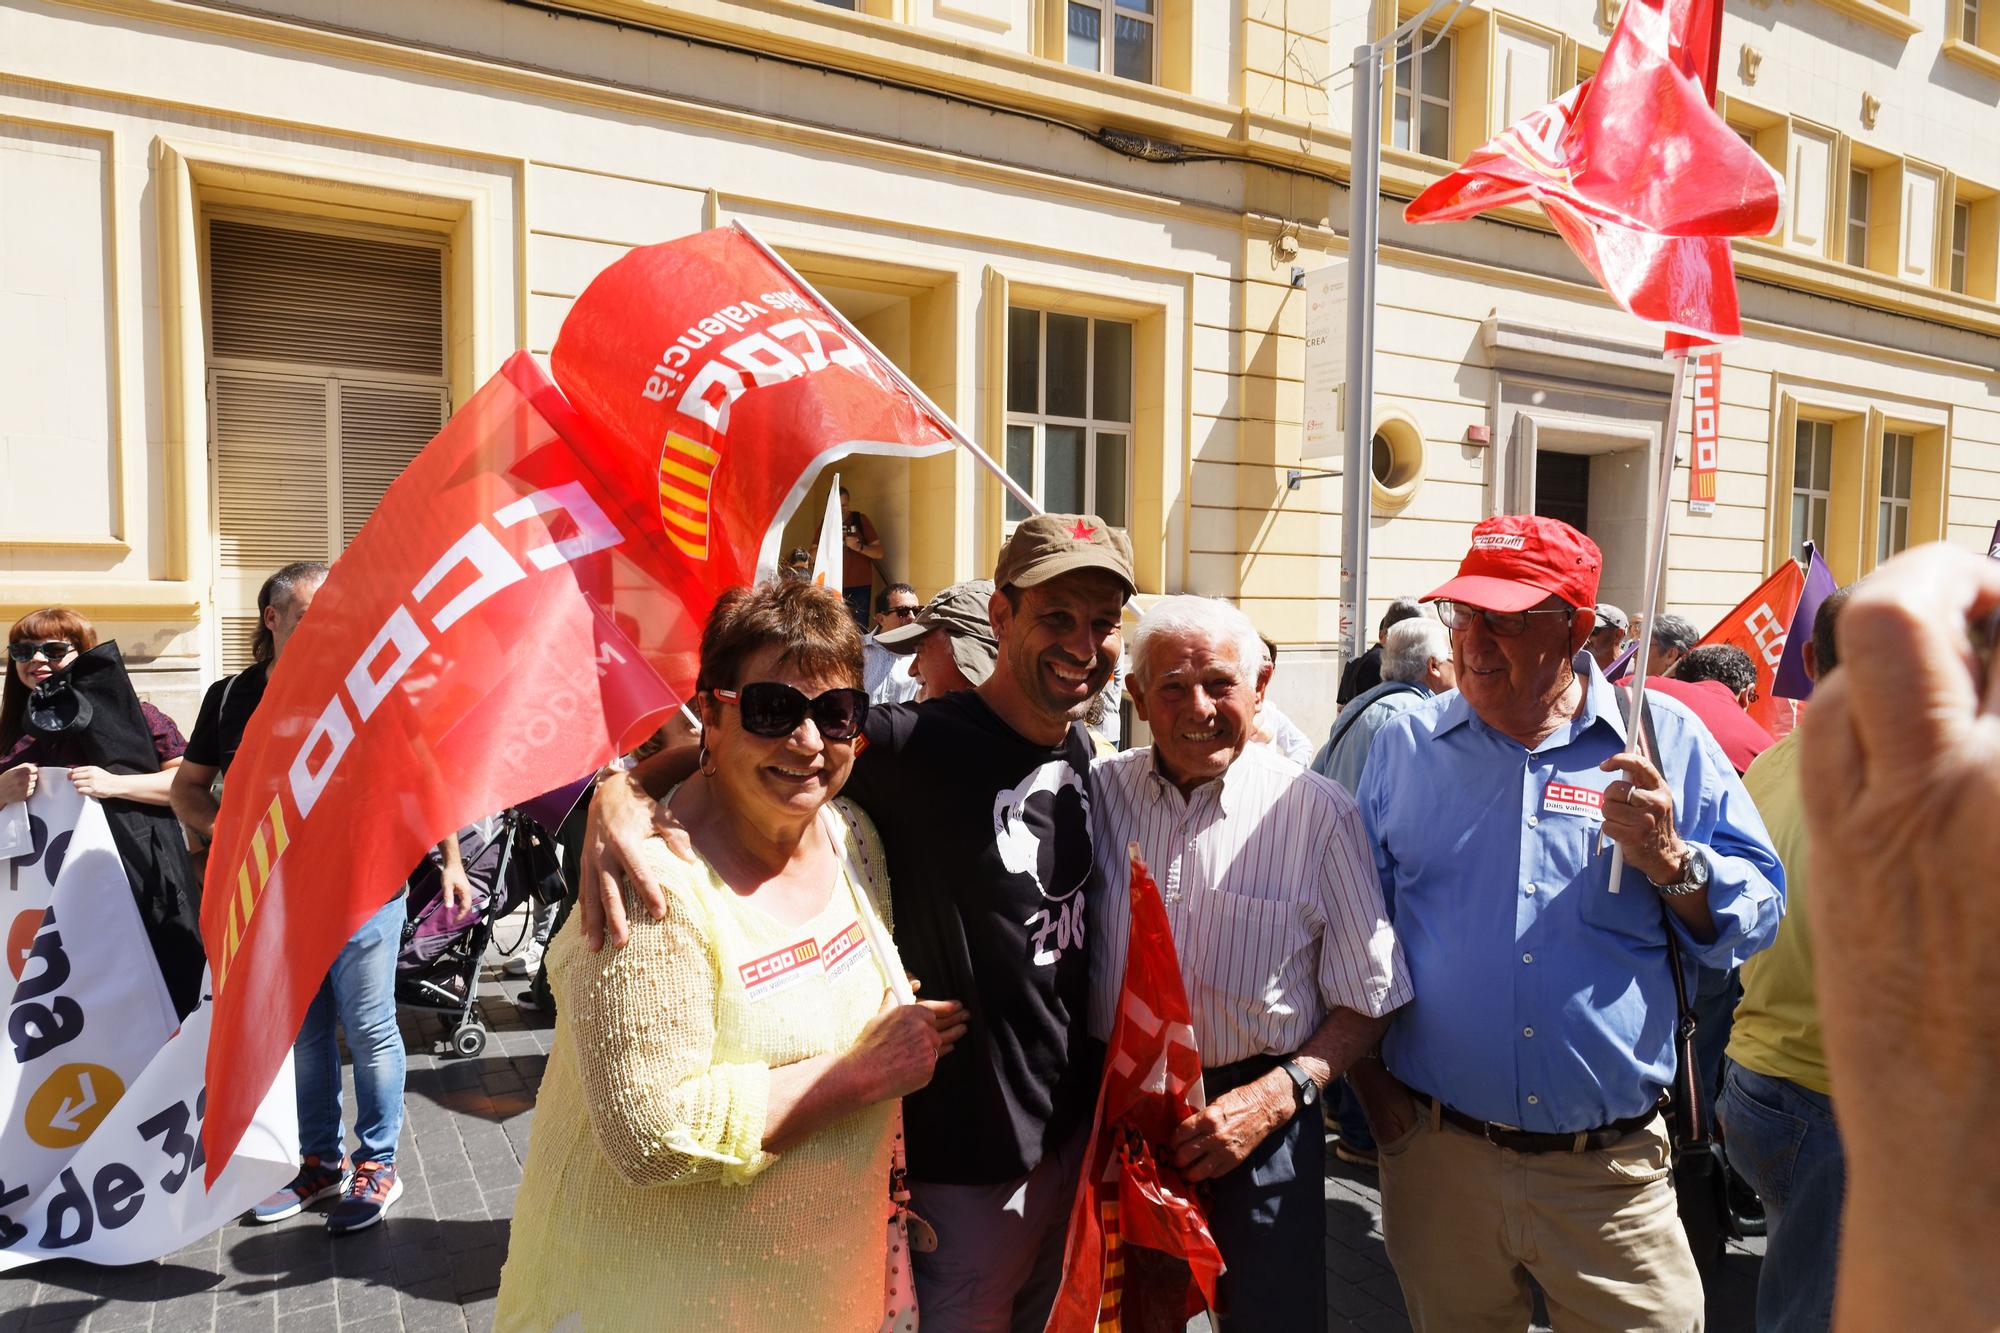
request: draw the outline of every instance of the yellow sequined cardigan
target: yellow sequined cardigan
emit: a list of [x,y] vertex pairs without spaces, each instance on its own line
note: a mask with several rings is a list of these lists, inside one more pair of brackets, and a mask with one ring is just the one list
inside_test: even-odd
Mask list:
[[842,818],[831,818],[863,883],[854,886],[843,872],[827,909],[804,925],[783,926],[728,889],[676,831],[646,843],[649,864],[670,905],[663,921],[632,910],[632,938],[624,948],[590,952],[572,922],[549,947],[548,962],[560,1017],[540,1093],[495,1316],[496,1330],[645,1329],[873,1331],[882,1320],[886,1197],[894,1104],[871,1105],[777,1156],[762,1150],[770,1068],[849,1048],[884,1001],[883,973],[858,931],[858,909],[889,913],[882,846],[866,815],[840,801]]

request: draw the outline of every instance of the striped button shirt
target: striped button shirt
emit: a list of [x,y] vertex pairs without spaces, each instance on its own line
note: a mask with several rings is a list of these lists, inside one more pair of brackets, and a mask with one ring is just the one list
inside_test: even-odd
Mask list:
[[1175,941],[1204,1065],[1214,1067],[1261,1054],[1292,1054],[1307,1040],[1336,1005],[1372,1016],[1385,1015],[1413,998],[1405,964],[1387,915],[1358,808],[1346,792],[1261,745],[1249,745],[1221,777],[1185,797],[1158,772],[1150,746],[1094,763],[1091,838],[1101,890],[1092,897],[1093,964],[1090,1019],[1092,1034],[1108,1040],[1124,972],[1130,924],[1128,844],[1136,842],[1160,889]]

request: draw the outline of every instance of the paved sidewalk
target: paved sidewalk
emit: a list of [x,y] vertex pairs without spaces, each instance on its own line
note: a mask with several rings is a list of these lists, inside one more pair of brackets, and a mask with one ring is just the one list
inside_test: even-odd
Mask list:
[[[553,1029],[538,1016],[523,1016],[510,999],[524,984],[499,978],[491,957],[481,983],[482,1007],[493,1034],[476,1058],[433,1055],[431,1046],[444,1030],[432,1015],[406,1013],[402,1025],[410,1053],[406,1124],[398,1159],[406,1193],[381,1226],[337,1241],[325,1235],[317,1210],[269,1227],[233,1226],[159,1262],[114,1270],[66,1260],[42,1264],[0,1280],[0,1333],[29,1329],[152,1330],[158,1333],[263,1331],[293,1333],[381,1333],[488,1330],[538,1087]],[[1329,1152],[1329,1329],[1333,1333],[1388,1333],[1409,1328],[1382,1243],[1373,1174],[1337,1162]],[[1761,1241],[1733,1249],[1708,1309],[1711,1333],[1750,1333]],[[501,942],[514,941],[516,921],[498,929]]]

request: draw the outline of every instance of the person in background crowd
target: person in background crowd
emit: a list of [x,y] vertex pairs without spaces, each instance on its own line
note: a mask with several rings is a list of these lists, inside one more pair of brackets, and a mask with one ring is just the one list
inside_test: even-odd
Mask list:
[[782,576],[804,581],[811,581],[813,559],[812,552],[804,547],[795,547],[789,554],[781,571]]
[[904,658],[881,644],[878,639],[882,633],[909,625],[922,605],[914,588],[906,583],[892,583],[876,596],[875,607],[877,615],[874,627],[864,638],[864,687],[873,702],[900,702],[916,697],[921,684],[914,677],[896,669],[908,665]]
[[1607,671],[1617,659],[1625,644],[1630,621],[1622,610],[1608,603],[1595,603],[1592,629],[1584,647],[1593,658],[1601,671]]
[[1448,632],[1440,621],[1422,617],[1390,626],[1382,643],[1382,683],[1351,701],[1332,726],[1328,740],[1311,762],[1311,770],[1338,783],[1351,794],[1357,792],[1373,738],[1388,722],[1427,699],[1455,688],[1456,677]]
[[1677,680],[1692,683],[1711,681],[1725,685],[1739,709],[1746,710],[1758,700],[1757,668],[1743,649],[1731,644],[1714,644],[1695,647],[1679,660],[1670,674]]
[[[406,916],[405,894],[400,891],[356,931],[341,950],[308,1009],[294,1045],[294,1068],[302,1161],[294,1180],[253,1207],[247,1220],[262,1223],[288,1218],[317,1202],[334,1199],[324,1222],[330,1234],[343,1234],[375,1225],[403,1192],[394,1164],[402,1122],[406,1056],[395,1013],[395,964]],[[219,805],[213,785],[230,767],[251,717],[267,689],[270,675],[330,572],[325,563],[308,561],[289,564],[266,579],[257,596],[260,619],[252,644],[253,666],[212,685],[203,699],[184,763],[176,773],[171,795],[175,811],[186,827],[204,840],[211,838]],[[352,1171],[343,1149],[341,1061],[335,1023],[344,1028],[354,1067],[358,1153]],[[454,836],[439,844],[447,869],[446,887],[456,905],[471,903]]]
[[[963,1001],[971,1012],[969,1036],[904,1109],[913,1208],[937,1227],[939,1249],[913,1256],[923,1322],[944,1329],[1042,1329],[1059,1286],[1067,1221],[1101,1072],[1102,1048],[1086,1031],[1091,947],[1085,908],[1091,884],[1089,809],[1091,742],[1080,720],[1120,656],[1122,608],[1135,591],[1129,539],[1094,515],[1063,514],[1025,519],[999,552],[987,614],[998,647],[990,674],[974,689],[938,695],[928,673],[923,701],[869,709],[866,738],[847,791],[876,822],[886,848],[901,952],[929,996]],[[686,756],[667,754],[600,788],[586,853],[583,939],[623,942],[625,916],[620,877],[630,880],[650,820],[636,794],[685,771]],[[634,881],[639,903],[657,918],[665,904],[644,879]],[[956,635],[943,654],[955,662]]]
[[1101,758],[1119,752],[1124,734],[1122,713],[1125,696],[1124,680],[1130,669],[1130,658],[1121,652],[1119,661],[1104,689],[1093,700],[1083,719]]
[[889,900],[882,849],[865,815],[835,798],[849,776],[868,706],[861,684],[862,644],[844,604],[829,588],[782,581],[724,593],[704,628],[696,690],[703,725],[699,769],[660,801],[655,835],[643,844],[649,879],[671,903],[660,920],[640,914],[626,950],[596,954],[565,932],[551,954],[559,1025],[536,1111],[494,1327],[536,1333],[555,1327],[872,1330],[883,1321],[886,1254],[884,1213],[897,1099],[924,1086],[966,1028],[963,1006],[950,1002],[886,1003],[887,979],[902,966],[879,922]]
[[[1134,708],[1151,726],[1153,743],[1095,764],[1091,843],[1102,890],[1092,902],[1090,933],[1099,941],[1092,963],[1092,1035],[1108,1040],[1121,993],[1130,923],[1128,843],[1165,888],[1164,901],[1192,1012],[1208,1105],[1177,1128],[1174,1161],[1187,1180],[1204,1183],[1206,1219],[1223,1257],[1216,1324],[1220,1331],[1318,1328],[1326,1312],[1322,1089],[1379,1040],[1389,1013],[1409,1000],[1409,984],[1374,875],[1359,814],[1350,796],[1253,741],[1254,721],[1271,669],[1256,629],[1239,609],[1218,599],[1176,595],[1156,601],[1138,622],[1132,642]],[[1256,929],[1251,923],[1280,920],[1283,929]]]
[[992,580],[976,579],[952,585],[927,602],[907,624],[877,633],[876,641],[886,652],[910,658],[909,675],[919,688],[917,698],[930,699],[982,686],[994,672],[999,646],[989,619],[989,607],[995,592]]
[[1414,618],[1423,614],[1415,598],[1399,597],[1393,600],[1379,623],[1377,641],[1345,667],[1336,695],[1336,705],[1342,709],[1354,698],[1381,683],[1380,666],[1383,639],[1389,627],[1403,620]]
[[1260,634],[1264,665],[1270,670],[1264,674],[1265,690],[1260,693],[1260,699],[1252,728],[1252,739],[1270,746],[1280,754],[1303,767],[1311,763],[1313,756],[1310,741],[1268,695],[1268,681],[1274,673],[1278,649],[1274,641]]
[[[1327,741],[1311,763],[1312,771],[1338,783],[1351,794],[1357,791],[1374,737],[1388,721],[1433,696],[1456,687],[1449,637],[1441,621],[1421,616],[1391,625],[1382,637],[1382,683],[1351,701],[1334,722]],[[1362,1107],[1349,1081],[1343,1077],[1328,1094],[1328,1118],[1339,1130],[1334,1149],[1336,1158],[1353,1166],[1371,1168],[1376,1164],[1376,1145]]]
[[43,768],[65,768],[76,791],[100,802],[144,928],[177,1016],[184,1018],[199,1005],[206,957],[199,930],[200,881],[189,861],[185,840],[166,805],[187,745],[171,718],[136,696],[114,642],[100,645],[94,625],[81,614],[66,608],[44,608],[18,619],[8,631],[8,668],[0,694],[0,807],[30,799],[39,787]]
[[843,560],[842,593],[858,625],[865,626],[868,621],[869,602],[874,580],[874,563],[884,558],[885,550],[872,521],[862,512],[851,509],[848,487],[841,486],[838,493],[842,516]]
[[2000,895],[1990,891],[2000,856],[2000,599],[2000,561],[1936,543],[1898,555],[1872,573],[1837,614],[1838,669],[1822,677],[1802,718],[1798,770],[1815,784],[1805,807],[1810,865],[1829,868],[1828,892],[1812,895],[1809,912],[1827,1070],[1848,1161],[1834,1327],[1844,1333],[1890,1329],[1967,1330],[2000,1326],[2000,1266],[1992,1262],[2000,1215],[2000,1007]]
[[[1748,961],[1741,970],[1741,996],[1730,1028],[1717,1112],[1731,1169],[1755,1190],[1762,1202],[1768,1246],[1758,1279],[1757,1326],[1761,1333],[1806,1333],[1831,1327],[1846,1164],[1824,1044],[1813,966],[1813,904],[1806,831],[1808,794],[1800,770],[1802,734],[1796,730],[1757,758],[1744,779],[1785,866],[1789,908],[1772,948]],[[1816,694],[1839,663],[1837,622],[1854,589],[1850,586],[1827,597],[1818,608],[1802,661]]]
[[1650,631],[1651,642],[1648,666],[1649,674],[1657,673],[1662,676],[1672,676],[1674,667],[1699,641],[1700,633],[1693,624],[1685,618],[1670,612],[1656,616]]
[[[1417,1333],[1527,1328],[1530,1276],[1541,1286],[1555,1327],[1682,1333],[1702,1323],[1703,1287],[1677,1209],[1659,1100],[1673,1073],[1676,988],[1667,966],[1668,931],[1695,961],[1725,969],[1769,944],[1783,908],[1782,871],[1754,807],[1727,761],[1693,716],[1671,698],[1648,699],[1657,741],[1651,761],[1638,755],[1614,691],[1583,646],[1593,632],[1601,556],[1589,538],[1554,518],[1500,515],[1477,524],[1457,576],[1430,594],[1451,632],[1458,688],[1395,719],[1375,737],[1358,796],[1416,997],[1392,1022],[1378,1063],[1363,1061],[1350,1072],[1377,1138],[1386,1244]],[[1613,885],[1609,842],[1622,852],[1626,873]]]
[[1648,675],[1647,689],[1677,699],[1691,710],[1714,738],[1739,774],[1746,772],[1751,762],[1775,742],[1769,733],[1745,711],[1756,699],[1757,672],[1747,653],[1731,644],[1699,646],[1679,659],[1671,676]]

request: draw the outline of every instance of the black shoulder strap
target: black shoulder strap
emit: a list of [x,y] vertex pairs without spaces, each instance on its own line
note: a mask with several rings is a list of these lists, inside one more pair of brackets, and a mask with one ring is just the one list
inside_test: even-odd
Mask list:
[[[1334,750],[1358,721],[1365,708],[1354,708],[1351,703],[1336,723],[1327,743],[1328,754]],[[1395,694],[1414,692],[1420,688],[1416,684],[1405,682],[1392,682],[1400,687],[1394,690],[1385,691],[1369,702],[1368,707]]]

